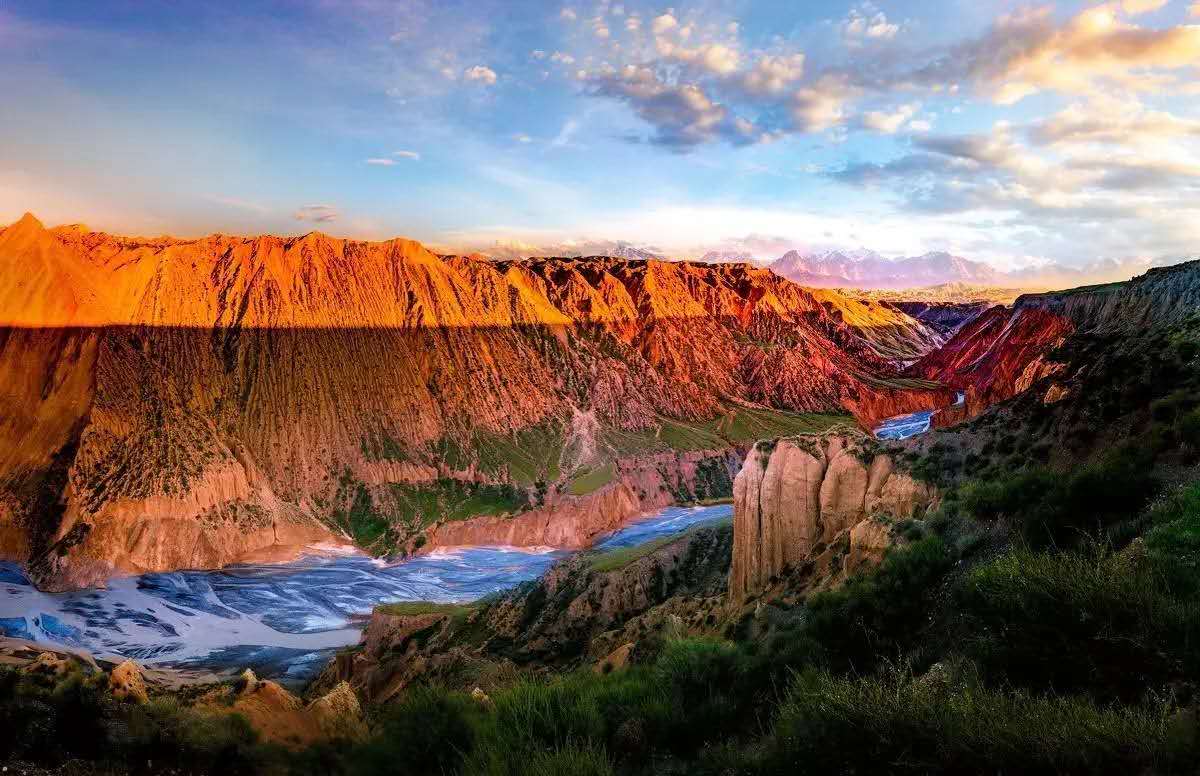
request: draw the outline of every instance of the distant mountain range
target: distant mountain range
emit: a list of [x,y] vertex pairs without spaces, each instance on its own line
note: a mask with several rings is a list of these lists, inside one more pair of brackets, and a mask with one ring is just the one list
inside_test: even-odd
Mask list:
[[[741,247],[708,250],[697,261],[709,264],[743,263],[768,267],[777,274],[806,287],[894,292],[941,288],[947,298],[967,298],[957,294],[967,288],[975,289],[970,298],[1012,297],[1023,291],[1059,289],[1126,280],[1152,267],[1178,260],[1101,260],[1082,267],[1051,264],[1004,272],[988,264],[943,251],[933,251],[910,257],[890,258],[870,249],[812,251],[790,250],[772,262]],[[609,257],[637,261],[678,259],[659,248],[621,240],[591,240],[538,246],[519,243],[496,243],[483,251],[495,260],[516,260],[534,257]]]
[[[843,251],[836,250],[814,253],[803,253],[793,250],[767,265],[777,274],[809,287],[881,290],[901,290],[941,288],[948,298],[981,297],[1002,296],[1025,290],[1047,290],[1126,280],[1164,262],[1143,260],[1118,261],[1103,260],[1078,268],[1055,264],[1004,272],[984,263],[941,251],[930,252],[914,257],[889,259],[871,250]],[[975,289],[976,294],[965,294],[967,289]],[[990,292],[979,295],[982,289]]]
[[896,259],[888,259],[872,251],[843,252],[838,250],[806,255],[794,250],[786,253],[768,266],[776,273],[804,285],[823,287],[882,288],[914,288],[956,282],[990,286],[1001,285],[1010,282],[1004,274],[981,262],[972,261],[946,252],[930,252],[916,257]]

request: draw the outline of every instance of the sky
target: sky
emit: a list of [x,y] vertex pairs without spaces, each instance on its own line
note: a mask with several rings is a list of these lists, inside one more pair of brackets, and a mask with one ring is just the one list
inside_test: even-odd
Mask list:
[[442,250],[514,255],[602,252],[618,240],[684,259],[719,249],[771,259],[790,249],[869,248],[891,257],[941,249],[1010,270],[1050,263],[1087,268],[1101,261],[1146,264],[1200,254],[1200,0],[1124,0],[1027,4],[1004,0],[742,1],[677,3],[492,0],[240,0],[236,3],[0,0],[0,224],[31,210],[48,224],[77,223],[122,234],[197,236],[213,232],[299,234],[314,230],[366,240],[406,235]]

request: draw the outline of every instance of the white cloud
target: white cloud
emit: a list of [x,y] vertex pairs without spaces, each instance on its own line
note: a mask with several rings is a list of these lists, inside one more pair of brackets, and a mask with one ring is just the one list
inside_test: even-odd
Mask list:
[[530,135],[523,133],[517,133],[511,136],[513,140],[519,143],[526,144],[530,143],[534,140]]
[[824,76],[812,85],[801,88],[791,96],[791,113],[795,127],[801,132],[819,132],[841,125],[846,117],[846,104],[854,94],[854,90],[842,76]]
[[421,156],[418,152],[409,150],[398,150],[393,152],[392,156],[399,158],[403,158],[413,160],[420,160]]
[[559,15],[561,19],[568,21],[573,21],[577,18],[577,14],[573,9],[569,8],[563,8]]
[[564,123],[555,137],[550,142],[550,146],[554,148],[560,148],[568,146],[571,142],[574,136],[580,127],[580,123],[577,119],[569,118]]
[[368,158],[364,162],[369,165],[380,166],[392,166],[396,164],[395,159],[385,158]]
[[764,95],[779,94],[801,79],[804,73],[805,56],[802,52],[797,54],[775,56],[765,55],[759,58],[752,69],[745,73],[742,78],[743,87],[751,93]]
[[1166,6],[1169,0],[1122,0],[1122,7],[1127,14],[1134,15],[1156,11]]
[[894,134],[907,122],[914,116],[920,105],[915,104],[901,105],[891,112],[883,111],[872,111],[862,114],[862,124],[866,129],[883,134]]
[[677,19],[668,12],[659,16],[655,17],[652,23],[651,28],[655,35],[660,35],[677,27],[678,23]]
[[293,214],[293,218],[298,221],[304,221],[318,223],[324,223],[331,222],[337,219],[339,214],[335,206],[329,205],[308,205],[298,208]]
[[463,76],[466,80],[476,82],[485,85],[494,85],[497,81],[497,74],[489,67],[482,65],[475,65],[465,70]]
[[896,37],[900,30],[900,25],[889,22],[886,14],[878,10],[872,3],[864,3],[858,7],[851,9],[847,18],[842,24],[842,33],[848,44],[853,45],[861,45],[864,40],[890,40]]

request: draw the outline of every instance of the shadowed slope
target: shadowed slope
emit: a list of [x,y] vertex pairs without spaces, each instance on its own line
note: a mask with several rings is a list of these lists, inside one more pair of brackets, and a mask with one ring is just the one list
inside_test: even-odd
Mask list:
[[[610,487],[629,491],[623,502],[635,510],[698,491],[697,470],[716,472],[734,439],[718,436],[718,449],[676,453],[664,430],[672,424],[702,424],[764,406],[783,413],[782,427],[804,423],[785,414],[850,410],[864,418],[949,403],[949,393],[931,385],[914,390],[887,384],[893,369],[876,330],[916,348],[928,331],[880,305],[880,328],[873,330],[870,305],[815,294],[755,267],[594,258],[496,262],[473,257],[438,257],[413,241],[361,242],[311,234],[298,238],[210,236],[196,240],[121,238],[71,227],[48,230],[29,215],[0,233],[0,397],[0,550],[29,563],[38,581],[53,586],[89,583],[114,572],[222,565],[250,553],[339,534],[381,552],[397,548],[448,513],[552,508],[570,496],[573,477],[619,457],[669,456],[630,480],[623,473],[648,467],[624,465]],[[647,440],[631,452],[610,441],[615,433]]]

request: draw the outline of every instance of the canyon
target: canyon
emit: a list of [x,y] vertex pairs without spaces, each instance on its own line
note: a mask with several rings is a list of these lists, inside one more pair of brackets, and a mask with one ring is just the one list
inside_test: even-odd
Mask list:
[[[803,288],[760,267],[606,258],[493,261],[477,256],[437,256],[414,241],[360,242],[313,233],[299,237],[127,238],[70,226],[48,229],[29,214],[0,232],[0,552],[23,564],[36,584],[52,591],[96,584],[115,574],[216,567],[265,554],[282,557],[311,542],[346,538],[376,554],[410,553],[445,542],[499,539],[543,544],[548,537],[582,545],[621,518],[668,503],[729,495],[738,452],[757,439],[857,423],[953,402],[951,387],[899,376],[899,365],[921,358],[944,336],[891,305]],[[544,528],[560,518],[572,527],[551,537]],[[526,512],[524,523],[499,523]]]

